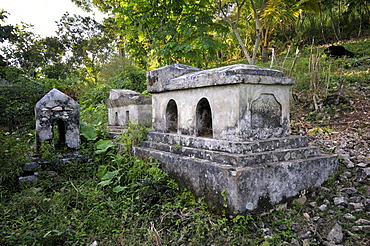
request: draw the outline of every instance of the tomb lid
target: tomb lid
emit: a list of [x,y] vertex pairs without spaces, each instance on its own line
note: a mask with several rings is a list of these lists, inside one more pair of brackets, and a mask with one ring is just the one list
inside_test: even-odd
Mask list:
[[153,87],[160,86],[160,84],[171,79],[178,77],[184,74],[187,74],[195,72],[202,71],[202,69],[197,68],[190,66],[182,64],[171,64],[173,65],[168,65],[148,72],[147,74],[147,78],[148,88]]
[[111,89],[110,92],[109,98],[106,102],[107,107],[110,108],[117,107],[121,107],[129,105],[138,105],[151,104],[151,97],[143,96],[139,93],[131,90],[117,89]]
[[35,108],[36,109],[44,108],[49,109],[51,109],[62,106],[68,106],[68,108],[79,108],[79,106],[77,102],[73,99],[67,95],[57,89],[54,88],[50,91],[36,103]]
[[[151,71],[147,74],[148,86],[148,92],[156,92],[196,88],[219,85],[238,84],[244,84],[291,85],[295,83],[295,79],[284,77],[284,73],[278,70],[271,69],[252,65],[240,64],[205,70],[201,70],[188,66],[185,69],[181,67],[181,71],[177,77],[175,72],[178,67],[174,66],[167,66]],[[169,73],[172,76],[168,76]]]

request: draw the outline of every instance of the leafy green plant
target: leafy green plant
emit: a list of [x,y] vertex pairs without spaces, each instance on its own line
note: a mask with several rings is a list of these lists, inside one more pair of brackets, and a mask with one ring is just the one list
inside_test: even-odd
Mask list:
[[8,81],[9,84],[5,86],[1,85],[0,94],[0,99],[2,102],[2,106],[0,109],[0,126],[6,127],[8,131],[15,131],[22,128],[27,129],[33,128],[35,124],[34,117],[34,113],[33,109],[38,100],[42,98],[42,97],[50,88],[39,83],[39,81],[34,80],[23,77],[16,81]]
[[182,145],[178,144],[174,144],[173,146],[178,149],[182,149],[184,147]]
[[82,131],[84,137],[89,138],[88,140],[93,140],[97,134],[97,138],[107,138],[109,134],[108,123],[108,111],[105,102],[108,99],[110,86],[106,84],[102,84],[92,88],[88,88],[82,91],[82,95],[79,99],[81,110],[80,118],[82,127],[81,131]]
[[80,133],[85,139],[89,141],[93,141],[97,139],[98,137],[98,135],[94,127],[91,126],[86,123],[87,122],[81,121],[80,124]]
[[100,139],[99,141],[95,143],[96,147],[95,154],[99,154],[106,153],[110,147],[111,148],[115,146],[115,145],[112,140],[106,140]]
[[319,127],[313,128],[308,131],[309,134],[321,134],[335,132],[335,130],[330,128],[329,126],[325,126],[323,127]]
[[48,161],[52,162],[56,157],[55,147],[53,143],[51,143],[48,141],[43,141],[41,144],[40,149],[39,151],[42,157]]
[[143,142],[146,138],[146,134],[150,131],[149,124],[149,123],[140,124],[129,122],[128,122],[126,126],[127,127],[125,131],[117,138],[117,141],[123,144],[121,151],[122,154],[130,154],[131,152],[132,147],[135,146],[139,145],[142,140]]
[[20,132],[6,132],[0,131],[0,198],[4,198],[8,195],[17,190],[19,187],[18,177],[22,174],[23,170],[22,171],[23,164],[29,161],[27,154],[31,149],[30,146],[33,144],[34,136],[32,133],[28,132],[18,133]]
[[223,191],[222,189],[221,195],[224,201],[227,201],[227,195],[230,193],[228,191],[224,189]]

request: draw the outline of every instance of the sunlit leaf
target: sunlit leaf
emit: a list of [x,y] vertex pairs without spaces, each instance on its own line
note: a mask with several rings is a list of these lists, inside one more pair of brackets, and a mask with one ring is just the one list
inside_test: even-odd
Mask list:
[[115,146],[113,142],[110,140],[106,140],[100,139],[96,144],[97,151],[96,149],[95,153],[98,154],[99,154],[107,152],[108,149]]
[[124,191],[122,190],[129,188],[126,186],[117,186],[113,188],[113,192],[119,192]]

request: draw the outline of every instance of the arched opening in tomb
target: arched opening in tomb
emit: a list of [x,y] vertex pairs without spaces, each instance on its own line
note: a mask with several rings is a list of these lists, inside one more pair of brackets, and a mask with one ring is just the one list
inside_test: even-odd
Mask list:
[[53,136],[52,142],[54,145],[55,149],[64,149],[66,146],[66,129],[65,122],[61,119],[56,119],[56,120],[52,122],[52,138]]
[[127,109],[126,114],[126,122],[127,124],[130,120],[130,113]]
[[119,121],[118,112],[115,112],[114,122],[114,126],[119,126]]
[[167,132],[172,133],[177,133],[178,127],[178,112],[177,105],[175,101],[171,99],[168,103],[167,105],[166,112],[166,126]]
[[198,102],[196,110],[196,130],[197,136],[206,137],[213,137],[212,118],[212,114],[210,105],[207,99],[203,98]]

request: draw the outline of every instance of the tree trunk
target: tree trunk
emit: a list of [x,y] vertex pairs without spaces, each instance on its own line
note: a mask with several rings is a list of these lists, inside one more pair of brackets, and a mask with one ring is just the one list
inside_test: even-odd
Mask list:
[[257,52],[260,42],[261,38],[261,30],[257,28],[257,26],[259,27],[259,20],[257,25],[257,22],[256,20],[256,38],[254,48],[253,50],[252,63],[251,63],[253,66],[256,60]]
[[262,52],[262,56],[261,59],[263,63],[268,62],[268,46],[262,45],[262,50],[261,54]]
[[119,41],[117,46],[118,48],[119,56],[124,58],[126,57],[125,50],[125,46],[124,37],[121,33],[121,35],[119,35]]
[[334,22],[333,17],[332,9],[330,8],[329,14],[330,14],[331,23],[334,34],[335,37],[338,42],[339,40],[339,38],[337,34],[336,29]]
[[215,1],[219,10],[222,14],[228,24],[229,24],[233,31],[236,37],[244,55],[246,58],[248,62],[248,63],[252,65],[254,63],[249,54],[244,43],[243,43],[242,39],[238,30],[238,25],[240,17],[240,13],[241,9],[247,0],[244,0],[240,2],[236,1],[236,5],[237,11],[235,23],[234,24],[232,18],[229,18],[227,13],[223,10],[222,5],[222,1]]
[[234,34],[235,34],[240,46],[241,46],[243,52],[249,64],[253,65],[254,63],[255,62],[251,59],[249,54],[242,40],[238,30],[237,27],[231,24],[230,24],[234,32]]
[[262,31],[259,18],[260,18],[262,12],[263,12],[266,5],[266,1],[265,0],[262,2],[262,6],[259,12],[257,12],[256,6],[252,0],[250,0],[251,5],[253,10],[255,22],[256,32],[256,38],[253,53],[252,60],[252,64],[254,64],[256,60],[257,51],[261,40]]

